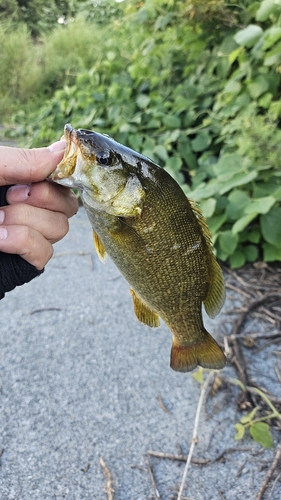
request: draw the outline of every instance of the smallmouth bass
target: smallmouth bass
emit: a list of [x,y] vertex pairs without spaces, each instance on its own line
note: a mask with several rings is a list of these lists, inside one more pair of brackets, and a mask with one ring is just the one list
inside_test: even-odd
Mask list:
[[172,331],[171,369],[185,373],[199,366],[212,369],[222,369],[225,365],[225,356],[217,343],[204,327],[202,316],[202,302],[209,317],[214,317],[220,310],[224,302],[225,294],[223,274],[213,252],[210,233],[203,215],[195,203],[188,199],[176,181],[162,168],[146,157],[118,143],[109,137],[92,131],[81,129],[75,130],[68,123],[63,130],[67,145],[64,157],[50,177],[55,182],[80,190],[82,201],[93,228],[94,242],[99,257],[103,260],[108,253],[130,285],[135,314],[140,321],[152,327],[160,326],[160,316]]

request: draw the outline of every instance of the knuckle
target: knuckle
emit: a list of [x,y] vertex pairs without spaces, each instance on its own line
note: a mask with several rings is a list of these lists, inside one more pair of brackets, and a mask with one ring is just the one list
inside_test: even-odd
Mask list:
[[68,233],[69,229],[69,225],[67,216],[63,214],[59,213],[57,213],[56,216],[56,230],[53,238],[52,239],[53,242],[55,242],[61,239]]

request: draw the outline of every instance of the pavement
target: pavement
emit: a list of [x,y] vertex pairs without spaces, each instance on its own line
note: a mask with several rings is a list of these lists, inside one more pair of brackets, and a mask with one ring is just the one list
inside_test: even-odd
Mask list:
[[[94,252],[90,226],[85,212],[82,207],[70,223],[70,233],[55,245],[55,254],[42,276],[8,294],[0,303],[1,330],[0,339],[0,455],[0,500],[109,500],[105,489],[106,481],[100,461],[102,457],[112,476],[115,500],[148,500],[154,498],[174,500],[182,478],[184,463],[152,457],[150,461],[159,496],[153,489],[147,469],[146,452],[150,450],[179,454],[179,446],[186,455],[191,443],[196,410],[200,394],[200,385],[191,374],[174,373],[169,366],[171,335],[164,323],[157,329],[150,329],[135,319],[128,285],[109,258],[104,266]],[[210,399],[201,414],[194,457],[214,460],[221,451],[237,448],[225,454],[224,459],[204,466],[190,465],[183,497],[194,500],[254,500],[274,455],[273,450],[264,450],[248,436],[240,442],[234,441],[234,425],[241,417],[236,408],[236,399],[239,389],[234,387]],[[235,305],[233,295],[227,297],[225,308],[215,320],[205,319],[206,327],[219,341],[231,326],[231,317],[225,313]],[[277,481],[270,500],[281,500],[281,483]],[[256,361],[267,370],[269,361],[264,353]],[[223,370],[226,376],[234,376],[231,366]],[[276,447],[281,432],[274,431],[274,443]]]

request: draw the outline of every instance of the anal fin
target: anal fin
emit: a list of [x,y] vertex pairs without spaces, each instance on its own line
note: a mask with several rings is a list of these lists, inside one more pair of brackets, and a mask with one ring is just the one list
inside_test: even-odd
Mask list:
[[141,300],[136,294],[133,289],[129,289],[133,299],[134,309],[134,311],[136,316],[139,321],[151,327],[158,327],[160,326],[160,322],[158,314],[153,311],[153,310],[149,308],[146,303]]
[[105,248],[100,238],[96,232],[94,231],[93,230],[93,235],[94,245],[98,256],[100,260],[104,263],[107,253]]

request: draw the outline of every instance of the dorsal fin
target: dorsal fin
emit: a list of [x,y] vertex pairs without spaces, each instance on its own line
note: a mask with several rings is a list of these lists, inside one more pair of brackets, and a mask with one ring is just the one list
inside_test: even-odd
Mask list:
[[224,304],[225,296],[225,287],[223,274],[214,254],[212,239],[211,233],[204,216],[198,205],[194,201],[189,199],[190,204],[194,214],[196,217],[200,226],[205,240],[208,257],[209,286],[208,292],[204,302],[204,306],[207,313],[211,318],[215,317],[219,312]]
[[153,310],[149,308],[150,307],[138,297],[133,289],[129,289],[133,299],[134,309],[135,314],[139,321],[151,327],[158,327],[160,326],[160,322],[158,314],[153,311]]
[[98,256],[103,263],[105,262],[106,257],[107,253],[105,248],[100,238],[96,232],[94,231],[93,230],[93,235],[94,245]]

